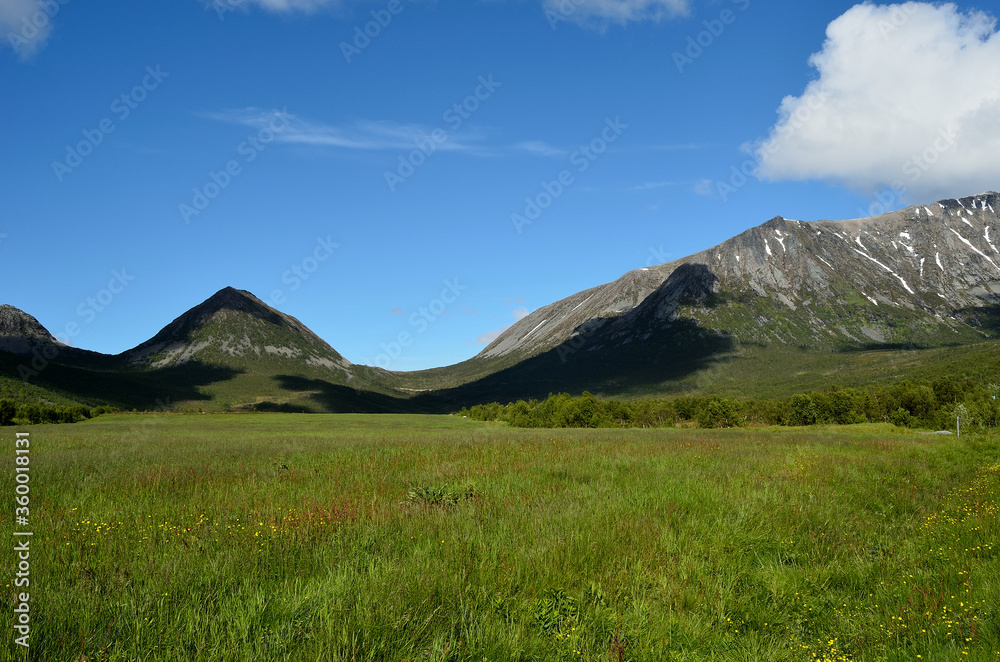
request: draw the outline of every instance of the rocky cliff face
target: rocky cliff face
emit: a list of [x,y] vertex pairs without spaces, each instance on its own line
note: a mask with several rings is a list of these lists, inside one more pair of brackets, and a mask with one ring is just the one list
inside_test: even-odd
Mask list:
[[533,312],[506,331],[480,354],[482,358],[535,355],[581,337],[599,338],[587,348],[594,351],[607,342],[625,343],[645,339],[682,317],[744,342],[781,342],[819,346],[824,344],[933,342],[949,336],[981,332],[976,312],[1000,305],[1000,195],[993,193],[914,206],[870,219],[804,222],[776,217],[710,249],[670,263],[629,272],[616,281],[577,294]]

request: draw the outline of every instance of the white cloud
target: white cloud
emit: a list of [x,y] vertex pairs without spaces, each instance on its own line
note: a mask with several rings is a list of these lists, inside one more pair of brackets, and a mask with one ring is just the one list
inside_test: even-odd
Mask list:
[[332,2],[329,0],[250,0],[269,10],[276,11],[313,11],[326,6],[340,4],[337,2]]
[[21,59],[28,59],[44,44],[50,34],[53,17],[58,13],[60,7],[58,3],[45,3],[41,0],[0,0],[0,36],[5,44],[14,49]]
[[667,187],[671,187],[679,184],[676,182],[663,180],[665,181],[646,181],[627,187],[622,191],[627,192],[631,192],[652,190]]
[[601,186],[590,186],[580,187],[580,190],[592,192],[617,193],[629,193],[649,191],[667,187],[679,186],[679,182],[666,180],[656,181],[648,181],[648,180],[633,184],[613,187]]
[[[482,335],[476,340],[476,344],[483,345],[488,345],[498,338],[503,333],[511,327],[511,324],[502,328],[490,331]],[[513,310],[511,314],[514,319],[518,321],[528,316],[530,312],[527,308],[522,306]]]
[[207,6],[224,11],[230,11],[237,8],[244,9],[251,5],[256,5],[266,10],[278,13],[298,12],[311,13],[327,7],[338,7],[343,4],[341,0],[203,0]]
[[[625,24],[638,21],[658,21],[664,18],[688,15],[690,11],[690,0],[540,0],[546,14],[554,25],[566,21],[602,28],[610,23]],[[351,4],[364,4],[366,0],[201,0],[209,7],[224,11],[239,9],[245,10],[251,6],[256,6],[275,13],[313,13],[326,8],[338,9]]]
[[[542,141],[524,141],[514,144],[488,144],[485,133],[465,125],[458,131],[441,126],[406,124],[390,120],[361,120],[340,124],[329,124],[301,118],[284,110],[266,110],[254,107],[247,108],[199,113],[202,117],[221,122],[243,126],[260,131],[278,125],[283,128],[274,135],[277,142],[355,150],[377,150],[410,151],[433,143],[435,151],[447,151],[464,153],[479,157],[494,157],[519,153],[546,158],[567,157],[569,151]],[[634,190],[653,188],[672,184],[668,182],[645,182]],[[433,132],[443,132],[446,137],[443,141],[431,138]]]
[[695,183],[694,189],[693,189],[696,194],[703,196],[712,196],[715,190],[713,181],[709,179],[702,179]]
[[276,120],[285,127],[274,136],[278,142],[361,150],[411,150],[417,147],[418,142],[432,141],[435,151],[471,151],[479,149],[477,145],[478,135],[471,131],[455,132],[446,130],[447,138],[444,142],[434,141],[430,137],[433,132],[442,128],[386,121],[360,120],[349,124],[333,125],[303,119],[284,111],[267,111],[257,108],[250,108],[204,113],[205,117],[218,121],[240,125],[259,130],[267,128]]
[[509,326],[501,329],[497,329],[486,333],[477,338],[476,343],[478,345],[488,345],[497,339]]
[[743,147],[760,158],[757,174],[762,180],[823,179],[869,193],[883,186],[899,186],[914,200],[970,194],[1000,187],[1000,41],[995,19],[979,11],[960,12],[954,4],[935,5],[915,2],[880,7],[866,2],[847,11],[828,26],[824,47],[809,60],[820,76],[808,84],[801,97],[786,96],[779,109],[780,118],[767,139]]
[[527,152],[534,155],[561,158],[569,155],[567,150],[554,146],[542,141],[523,141],[513,146],[515,150]]
[[603,27],[610,23],[624,24],[636,21],[658,21],[662,19],[682,15],[687,15],[690,11],[690,0],[542,0],[543,7],[550,22],[556,25],[563,20],[567,20],[582,24]]

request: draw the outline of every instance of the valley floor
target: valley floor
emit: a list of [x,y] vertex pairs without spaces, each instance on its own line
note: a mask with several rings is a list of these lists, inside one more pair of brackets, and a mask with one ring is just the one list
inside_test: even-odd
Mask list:
[[[1000,524],[1000,438],[964,436],[960,439],[900,431],[888,425],[740,430],[527,430],[476,422],[453,416],[248,414],[242,415],[114,415],[73,425],[2,429],[0,437],[11,459],[1,481],[5,495],[15,493],[13,435],[28,431],[31,444],[31,657],[8,641],[0,658],[57,661],[194,660],[636,660],[995,660],[1000,653]],[[0,629],[12,638],[16,552],[1,554]],[[8,541],[13,529],[11,506],[0,514]]]

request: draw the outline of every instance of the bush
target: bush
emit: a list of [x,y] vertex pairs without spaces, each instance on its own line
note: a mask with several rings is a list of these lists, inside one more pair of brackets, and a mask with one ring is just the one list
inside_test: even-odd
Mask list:
[[721,399],[715,398],[709,400],[703,407],[696,418],[701,428],[726,428],[737,427],[739,424],[739,416],[736,403],[731,399],[727,398]]
[[890,415],[889,419],[892,424],[901,427],[911,427],[916,421],[909,411],[901,407]]
[[8,400],[0,400],[0,426],[4,426],[13,425],[16,412],[16,406]]
[[787,425],[800,426],[812,425],[817,423],[818,419],[818,411],[815,403],[809,395],[803,394],[797,394],[791,398],[788,402],[787,412],[785,420]]

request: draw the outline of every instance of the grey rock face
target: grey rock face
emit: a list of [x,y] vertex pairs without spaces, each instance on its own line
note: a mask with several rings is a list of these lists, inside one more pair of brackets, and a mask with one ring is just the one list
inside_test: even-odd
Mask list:
[[11,305],[0,305],[0,349],[16,354],[28,354],[47,346],[63,346],[34,317]]
[[[888,318],[904,316],[908,324],[956,325],[959,311],[1000,305],[1000,197],[995,191],[979,195],[921,205],[867,219],[804,222],[777,217],[707,250],[673,262],[629,272],[616,281],[587,290],[532,312],[502,334],[479,355],[484,358],[509,355],[528,356],[538,354],[598,327],[623,342],[648,336],[651,326],[676,320],[684,300],[696,306],[713,298],[752,302],[753,315],[747,314],[748,307],[729,306],[747,319],[729,319],[723,331],[747,340],[781,336],[768,328],[778,317],[806,324],[814,341],[834,339],[855,342],[885,342],[894,332]],[[705,309],[706,319],[718,322],[723,308]],[[803,331],[800,327],[796,340],[801,342]]]

